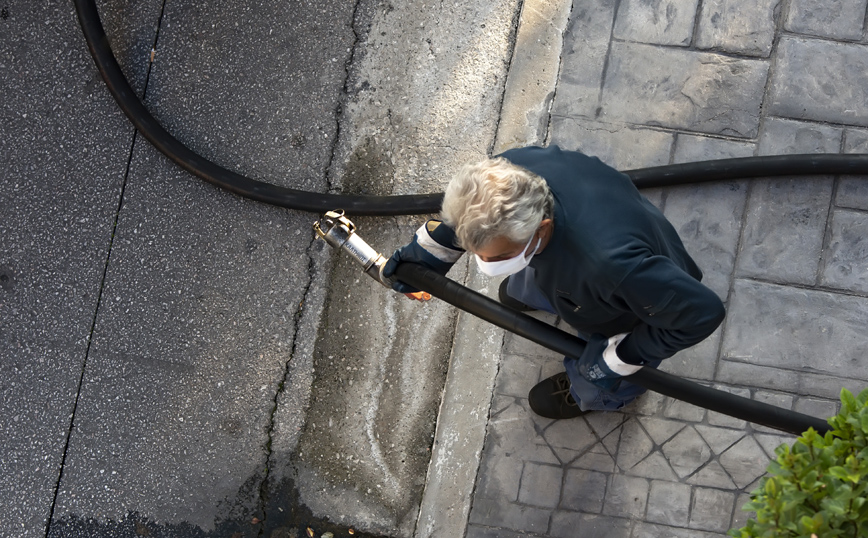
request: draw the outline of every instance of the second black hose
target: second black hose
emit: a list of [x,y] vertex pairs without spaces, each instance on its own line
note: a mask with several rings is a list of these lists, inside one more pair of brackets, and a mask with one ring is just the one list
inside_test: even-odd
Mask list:
[[[571,357],[580,357],[585,347],[585,342],[577,337],[545,323],[511,309],[479,293],[469,289],[423,266],[410,263],[401,263],[396,270],[396,276],[403,282],[426,291],[450,304],[545,347]],[[701,385],[652,368],[643,368],[634,374],[625,378],[631,382],[662,394],[717,412],[740,419],[797,435],[812,427],[822,434],[831,429],[828,423],[824,420]]]

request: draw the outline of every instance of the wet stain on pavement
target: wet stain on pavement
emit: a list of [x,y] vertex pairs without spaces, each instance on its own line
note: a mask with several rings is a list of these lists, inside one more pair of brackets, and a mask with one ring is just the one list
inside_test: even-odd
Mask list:
[[69,515],[52,523],[47,534],[49,538],[271,538],[390,538],[386,536],[371,534],[333,523],[326,519],[314,517],[310,510],[300,503],[297,491],[292,481],[286,479],[262,489],[269,491],[265,500],[265,518],[252,517],[248,520],[226,520],[216,522],[214,530],[207,531],[188,523],[159,523],[151,521],[137,512],[130,512],[120,521],[103,520],[75,515]]

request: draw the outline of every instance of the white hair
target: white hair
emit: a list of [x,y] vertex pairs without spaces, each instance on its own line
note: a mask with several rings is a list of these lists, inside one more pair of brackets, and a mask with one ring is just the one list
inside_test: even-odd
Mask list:
[[472,252],[484,247],[496,237],[505,237],[514,242],[521,243],[528,241],[544,219],[552,216],[553,197],[544,178],[512,163],[505,158],[499,157],[464,166],[454,177],[446,188],[441,212],[443,221],[455,230],[459,246]]

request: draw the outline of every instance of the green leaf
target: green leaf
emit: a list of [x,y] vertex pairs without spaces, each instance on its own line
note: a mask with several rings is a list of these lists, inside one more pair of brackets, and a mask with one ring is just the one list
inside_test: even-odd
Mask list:
[[824,511],[834,516],[841,516],[847,513],[846,507],[844,503],[838,500],[832,498],[826,497],[821,504]]
[[842,414],[848,414],[857,411],[861,406],[851,392],[845,388],[842,388],[840,395],[840,398],[842,402]]
[[800,522],[801,529],[799,529],[801,533],[814,533],[818,530],[821,525],[821,522],[819,523],[812,517],[806,515],[801,517]]

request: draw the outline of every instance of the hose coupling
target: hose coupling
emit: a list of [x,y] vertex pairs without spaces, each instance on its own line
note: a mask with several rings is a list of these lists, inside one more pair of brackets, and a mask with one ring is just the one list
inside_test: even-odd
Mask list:
[[390,289],[393,279],[383,276],[382,271],[387,260],[356,234],[356,227],[344,214],[343,210],[338,209],[325,213],[319,220],[314,222],[313,228],[318,237],[322,238],[331,246],[337,249],[346,251],[361,265],[367,274]]

